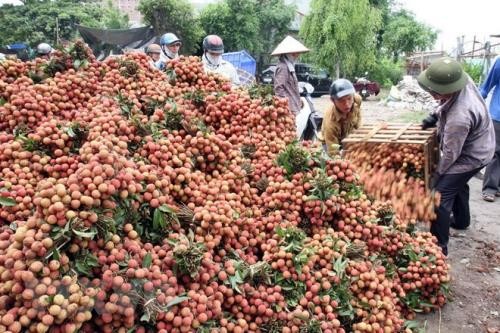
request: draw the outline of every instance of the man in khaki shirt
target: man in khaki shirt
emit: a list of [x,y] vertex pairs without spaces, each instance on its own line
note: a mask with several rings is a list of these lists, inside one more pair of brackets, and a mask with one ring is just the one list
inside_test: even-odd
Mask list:
[[361,111],[360,109],[362,98],[356,94],[353,84],[348,79],[338,79],[331,84],[330,91],[330,97],[333,104],[325,113],[323,119],[321,133],[322,139],[326,145],[327,151],[329,155],[333,155],[339,148],[335,145],[340,145],[342,140],[350,134],[355,129],[359,128],[361,121]]

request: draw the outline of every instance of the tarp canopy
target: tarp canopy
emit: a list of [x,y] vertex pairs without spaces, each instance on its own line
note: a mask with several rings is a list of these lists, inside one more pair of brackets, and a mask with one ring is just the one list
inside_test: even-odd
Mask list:
[[12,49],[2,48],[0,46],[0,53],[3,53],[5,55],[17,55],[17,51]]
[[15,43],[8,45],[4,48],[0,48],[0,53],[2,53],[5,55],[14,55],[19,59],[23,61],[25,61],[29,60],[32,53],[31,49],[28,45],[24,43],[18,42],[19,43]]
[[92,48],[94,52],[99,58],[108,56],[110,54],[121,54],[126,49],[136,49],[141,48],[155,41],[156,37],[152,27],[144,27],[128,29],[101,29],[86,27],[77,24],[78,31],[86,43]]

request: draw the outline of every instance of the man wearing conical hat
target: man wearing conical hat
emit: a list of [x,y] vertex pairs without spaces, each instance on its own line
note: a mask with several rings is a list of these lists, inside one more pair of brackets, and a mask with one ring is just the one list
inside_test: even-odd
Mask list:
[[291,36],[287,36],[276,48],[271,55],[274,56],[279,56],[279,61],[276,68],[274,76],[274,91],[276,96],[287,98],[290,111],[294,114],[300,113],[301,105],[300,93],[299,91],[298,82],[295,71],[295,63],[301,53],[307,52],[310,50]]
[[440,155],[434,182],[434,190],[440,193],[441,198],[437,211],[437,217],[431,226],[431,233],[437,238],[438,244],[446,256],[448,251],[449,228],[466,229],[470,225],[469,192],[468,181],[493,158],[495,147],[495,136],[493,124],[484,101],[474,83],[464,71],[459,63],[453,59],[445,57],[437,60],[418,76],[417,80],[420,86],[432,95],[440,104],[437,112]]

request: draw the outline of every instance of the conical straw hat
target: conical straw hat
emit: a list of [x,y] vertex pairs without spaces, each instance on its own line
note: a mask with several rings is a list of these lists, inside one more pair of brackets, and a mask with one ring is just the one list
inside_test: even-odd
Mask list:
[[271,54],[272,56],[277,55],[292,53],[304,53],[309,51],[309,49],[303,45],[303,44],[292,37],[291,36],[287,36],[275,49]]

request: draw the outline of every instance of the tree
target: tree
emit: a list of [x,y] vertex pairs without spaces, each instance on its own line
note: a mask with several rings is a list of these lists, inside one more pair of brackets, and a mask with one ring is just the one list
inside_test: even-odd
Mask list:
[[289,28],[296,14],[296,10],[295,6],[288,5],[287,6],[283,0],[262,0],[258,2],[257,7],[260,8],[259,16],[260,20],[260,34],[262,50],[261,51],[261,64],[264,58],[269,58],[272,51],[277,45],[289,32]]
[[382,46],[393,59],[395,63],[403,53],[407,55],[416,51],[422,51],[430,47],[435,43],[437,36],[437,32],[430,27],[417,21],[413,13],[406,10],[402,9],[396,12],[391,13],[388,24],[382,37]]
[[367,67],[375,62],[376,56],[376,35],[381,23],[381,15],[380,10],[370,5],[369,0],[313,0],[311,4],[311,12],[305,18],[300,30],[300,34],[312,50],[309,56],[316,64],[329,70],[338,77],[342,74],[346,76],[355,75],[356,68]]
[[207,34],[217,34],[223,39],[226,50],[237,51],[235,50],[246,49],[252,53],[258,50],[260,46],[257,39],[259,30],[259,18],[254,13],[255,8],[254,1],[225,0],[218,3],[208,5],[203,11],[200,16],[201,25]]
[[101,25],[102,28],[111,29],[125,29],[129,28],[129,18],[127,14],[122,14],[118,8],[114,6],[111,0],[108,0],[104,9],[103,14]]
[[261,64],[280,40],[281,41],[289,31],[289,27],[295,15],[295,6],[285,4],[284,0],[249,0],[245,1],[233,0],[225,0],[218,3],[207,6],[200,16],[201,25],[205,30],[207,34],[216,34],[223,38],[226,50],[233,51],[245,49],[256,57]]
[[74,0],[46,0],[40,1],[28,0],[25,4],[20,6],[6,5],[2,6],[0,13],[0,40],[2,44],[8,44],[16,42],[25,42],[33,46],[41,42],[47,42],[53,44],[57,43],[57,36],[60,39],[71,40],[77,37],[77,30],[74,25],[79,24],[93,26],[98,26],[102,16],[102,11],[98,4],[88,3],[84,3]]
[[203,31],[198,21],[195,17],[193,7],[185,0],[141,0],[138,7],[144,18],[145,22],[153,26],[155,33],[159,35],[169,32],[173,32],[181,38],[183,42],[183,46],[181,52],[187,54],[191,54],[196,51],[203,35]]

